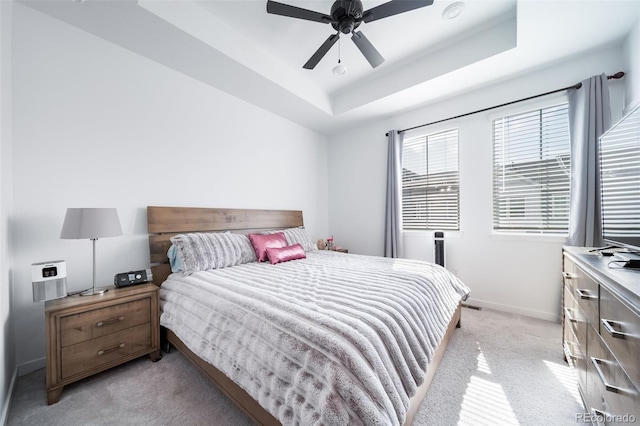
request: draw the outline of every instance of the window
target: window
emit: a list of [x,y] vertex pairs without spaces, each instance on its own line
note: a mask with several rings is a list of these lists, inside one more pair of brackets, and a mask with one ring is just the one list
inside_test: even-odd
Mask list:
[[410,139],[403,141],[402,168],[402,202],[403,230],[459,230],[459,173],[458,150],[458,130],[454,129]]
[[493,230],[549,233],[564,233],[568,230],[570,178],[570,146],[568,116],[568,104],[563,104],[528,112],[502,117],[493,121]]

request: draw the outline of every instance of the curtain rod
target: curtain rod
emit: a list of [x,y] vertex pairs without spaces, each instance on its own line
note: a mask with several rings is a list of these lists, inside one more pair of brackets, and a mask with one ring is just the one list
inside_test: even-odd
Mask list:
[[[581,82],[574,85],[555,90],[540,94],[517,100],[486,108],[463,114],[457,116],[451,117],[428,123],[397,131],[399,133],[439,123],[446,121],[464,117],[470,115],[513,104],[544,96],[572,89],[580,89],[582,85]],[[606,77],[608,79],[621,79],[625,74],[624,72],[617,72],[617,73]],[[388,131],[384,136],[389,136]]]

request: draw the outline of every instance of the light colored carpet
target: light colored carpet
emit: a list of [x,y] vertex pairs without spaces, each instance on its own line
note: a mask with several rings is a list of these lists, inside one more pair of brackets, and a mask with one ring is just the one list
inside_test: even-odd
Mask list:
[[556,426],[576,424],[576,414],[584,412],[584,407],[579,394],[575,378],[562,356],[562,324],[484,309],[480,311],[462,309],[462,327],[456,331],[413,424],[420,425],[467,425],[471,426],[490,425],[543,425]]
[[[440,367],[413,424],[422,426],[471,425],[576,425],[576,414],[584,412],[574,380],[562,356],[560,324],[483,309],[479,311],[463,309],[462,328],[456,330]],[[45,377],[43,369],[19,378],[14,393],[7,425],[250,425],[251,421],[230,403],[201,373],[176,351],[172,351],[156,364],[144,357],[66,387],[59,403],[46,406]]]

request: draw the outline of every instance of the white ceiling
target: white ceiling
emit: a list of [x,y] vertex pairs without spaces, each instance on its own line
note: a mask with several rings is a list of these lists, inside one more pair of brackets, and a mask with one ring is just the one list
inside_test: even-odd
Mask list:
[[[466,0],[462,14],[452,21],[441,18],[442,9],[457,0],[437,0],[430,6],[361,25],[358,29],[364,33],[387,61],[374,70],[347,36],[343,35],[313,71],[301,67],[334,30],[330,25],[280,16],[266,13],[266,0],[58,0],[22,0],[25,4],[203,82],[324,134],[334,134],[364,119],[389,115],[427,104],[478,87],[608,45],[620,43],[640,18],[640,0]],[[284,3],[328,14],[333,1],[279,0]],[[338,49],[343,64],[349,69],[345,76],[336,76],[330,71],[338,62]],[[365,11],[386,1],[362,0]]]

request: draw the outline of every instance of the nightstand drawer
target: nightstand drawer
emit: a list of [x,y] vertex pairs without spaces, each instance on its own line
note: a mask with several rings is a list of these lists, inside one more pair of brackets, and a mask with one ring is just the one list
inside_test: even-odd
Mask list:
[[150,323],[146,323],[127,330],[125,330],[63,348],[61,351],[61,378],[65,379],[74,375],[96,367],[119,359],[151,347],[151,327]]
[[150,297],[130,302],[93,310],[74,315],[65,316],[60,319],[61,347],[65,347],[89,340],[135,326],[141,324],[150,322]]

